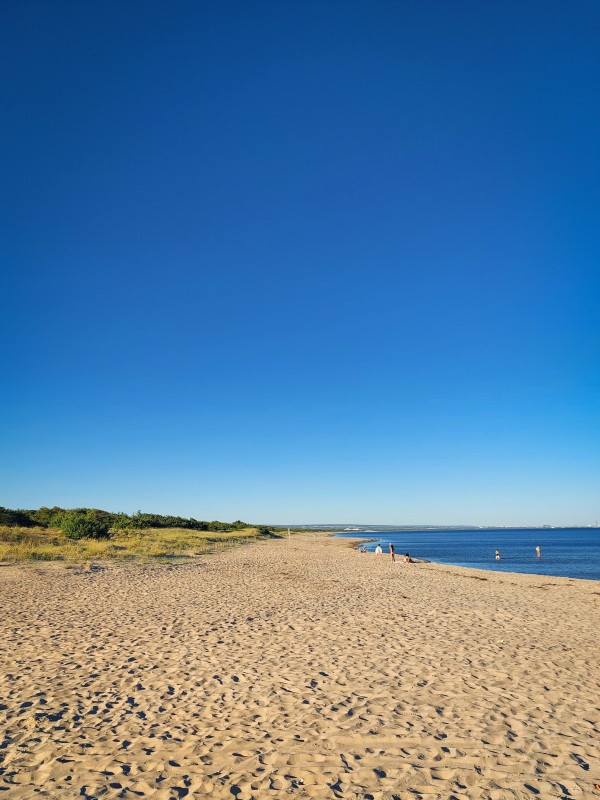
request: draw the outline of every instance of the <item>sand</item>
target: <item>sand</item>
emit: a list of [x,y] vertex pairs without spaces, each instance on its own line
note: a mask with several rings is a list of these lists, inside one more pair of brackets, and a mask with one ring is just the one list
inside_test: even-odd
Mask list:
[[178,566],[111,565],[88,572],[55,567],[0,567],[0,724],[0,798],[220,798],[289,798],[403,800],[407,798],[600,798],[600,670],[600,582],[482,572],[430,564],[392,565],[388,557],[358,554],[342,539],[303,537],[259,543]]

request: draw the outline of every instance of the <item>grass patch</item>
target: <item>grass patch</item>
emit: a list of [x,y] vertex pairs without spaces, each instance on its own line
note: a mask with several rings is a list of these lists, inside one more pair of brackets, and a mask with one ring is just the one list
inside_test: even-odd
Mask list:
[[88,539],[72,540],[63,535],[60,530],[49,528],[24,528],[0,526],[0,561],[7,562],[36,561],[60,561],[75,563],[108,560],[165,560],[203,555],[266,538],[271,538],[278,534],[266,534],[255,528],[250,528],[228,532],[195,531],[187,529],[167,528],[116,531],[107,539]]

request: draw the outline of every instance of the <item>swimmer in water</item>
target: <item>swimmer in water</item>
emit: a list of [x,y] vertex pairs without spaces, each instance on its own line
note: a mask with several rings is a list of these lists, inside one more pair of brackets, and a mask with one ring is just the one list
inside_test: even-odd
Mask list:
[[540,558],[541,558],[541,549],[539,545],[537,545],[535,549],[537,557]]
[[500,553],[498,549],[496,549],[495,554],[495,558],[498,562],[500,559]]

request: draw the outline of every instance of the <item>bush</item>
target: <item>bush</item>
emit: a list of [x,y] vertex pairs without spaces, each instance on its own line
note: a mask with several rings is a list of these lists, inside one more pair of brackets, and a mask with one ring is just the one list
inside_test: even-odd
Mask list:
[[77,512],[73,512],[65,514],[60,521],[60,527],[64,535],[71,539],[81,539],[86,538],[99,539],[108,538],[109,532],[109,525],[105,520],[101,519],[92,511],[88,511],[85,513]]
[[35,523],[31,518],[29,512],[21,510],[12,510],[0,506],[0,525],[5,526],[27,527],[31,527],[35,525]]
[[267,536],[273,538],[282,538],[282,533],[269,526],[258,526],[257,530],[260,536]]

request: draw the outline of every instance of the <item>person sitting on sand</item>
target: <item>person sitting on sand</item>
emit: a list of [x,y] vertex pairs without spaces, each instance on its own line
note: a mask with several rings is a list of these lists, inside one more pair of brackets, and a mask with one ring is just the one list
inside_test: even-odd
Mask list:
[[382,549],[380,544],[378,543],[375,550],[375,556],[378,557],[382,555]]
[[404,559],[404,563],[414,563],[413,559],[411,558],[409,553],[405,553]]

